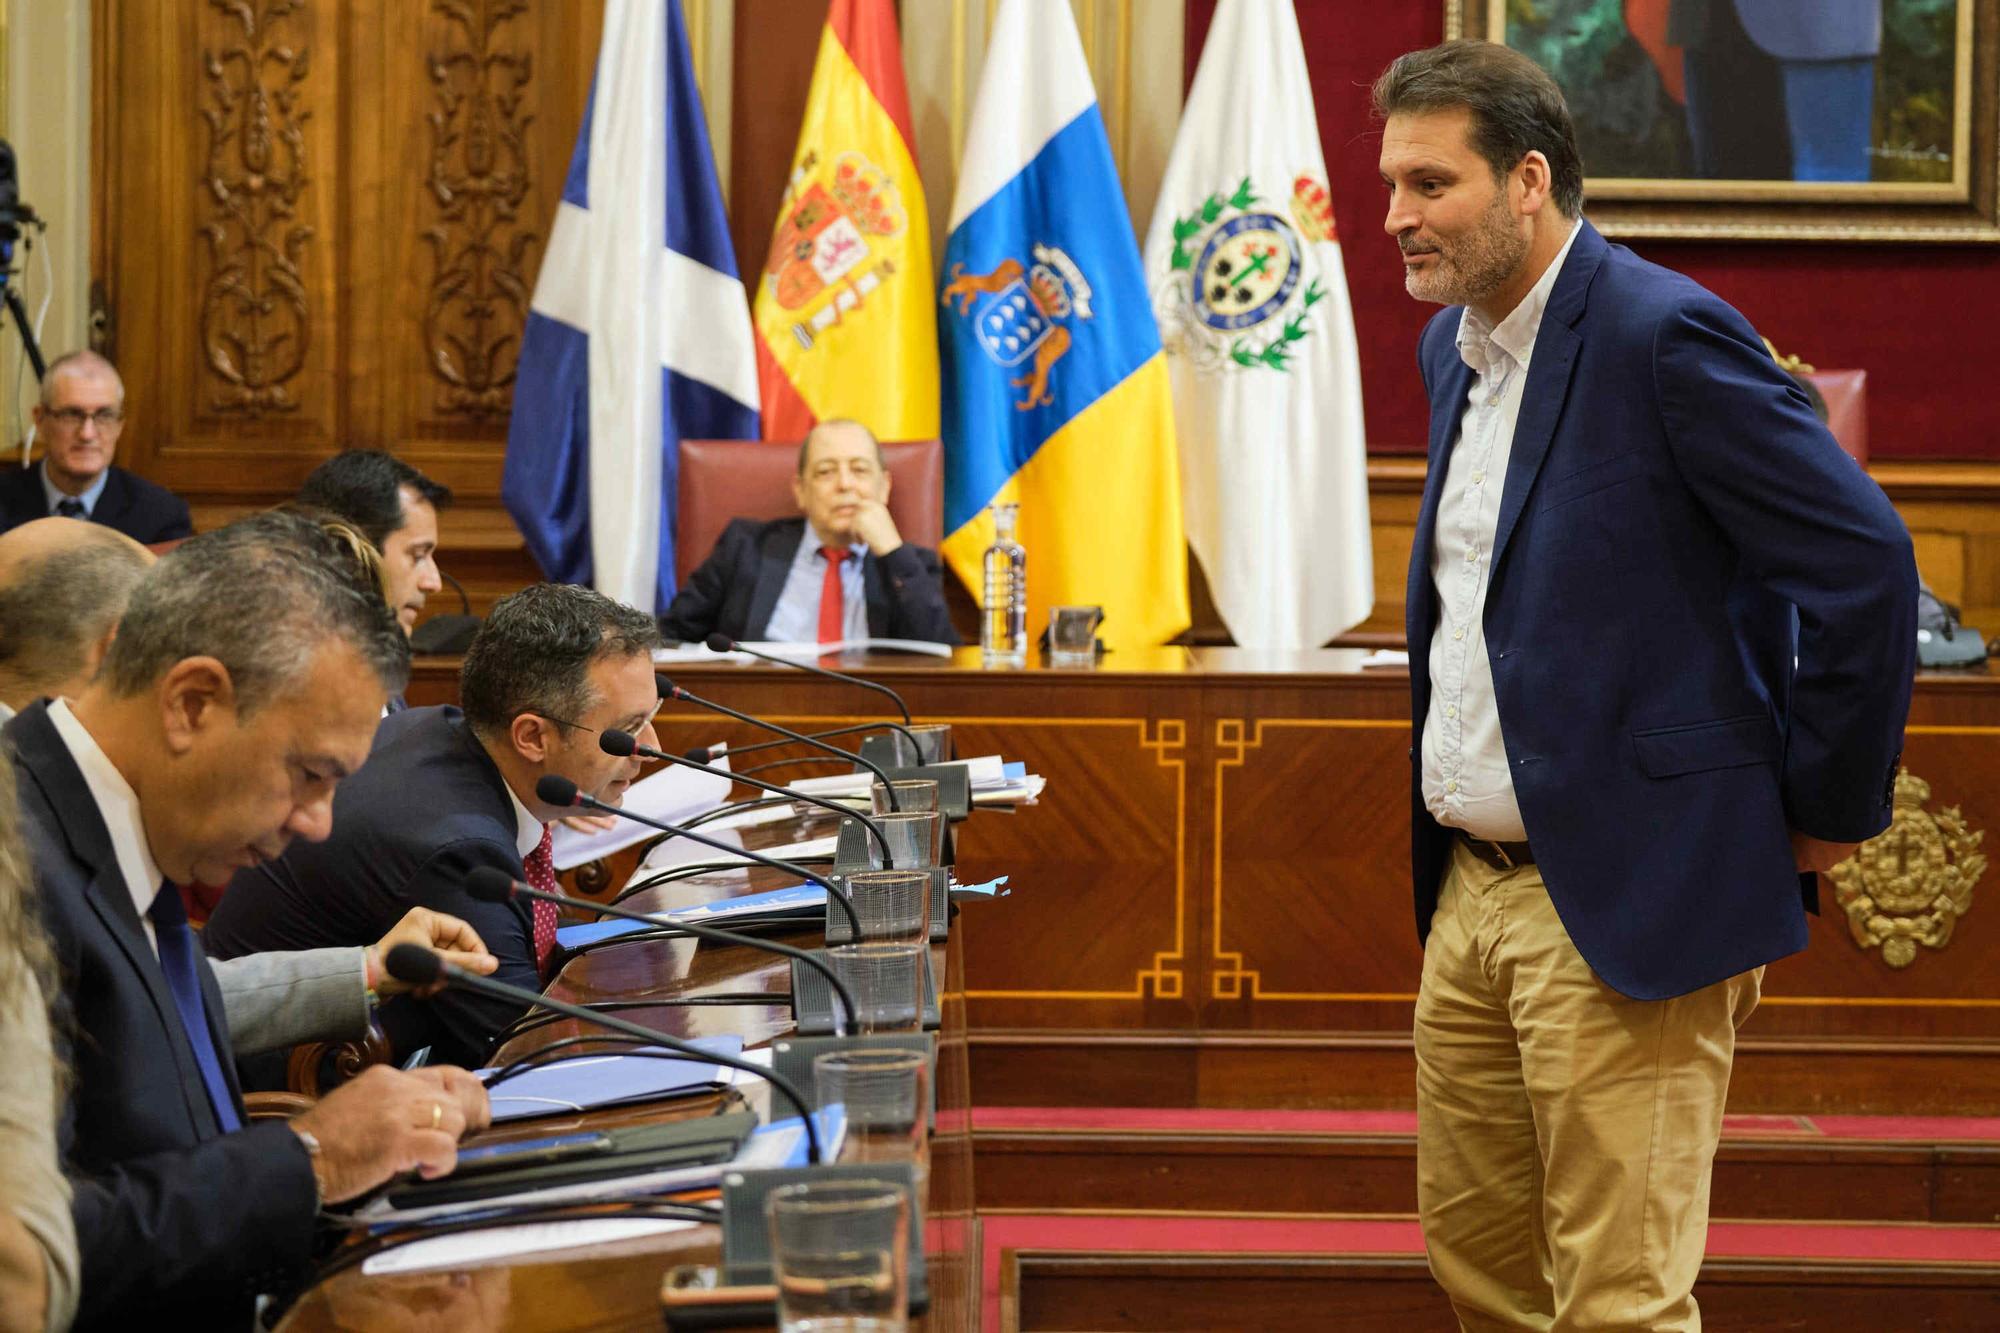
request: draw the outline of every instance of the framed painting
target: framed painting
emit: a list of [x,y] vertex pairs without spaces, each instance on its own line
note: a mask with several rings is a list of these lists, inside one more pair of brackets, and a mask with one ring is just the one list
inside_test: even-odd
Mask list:
[[1484,38],[1523,52],[1552,74],[1568,98],[1586,171],[1586,209],[1606,235],[1684,239],[1987,243],[2000,240],[2000,0],[1446,0],[1445,35]]

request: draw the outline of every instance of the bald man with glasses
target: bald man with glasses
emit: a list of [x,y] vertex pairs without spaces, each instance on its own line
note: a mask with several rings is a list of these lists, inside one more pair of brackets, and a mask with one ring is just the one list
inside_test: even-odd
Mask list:
[[149,546],[189,537],[193,530],[188,504],[165,488],[115,465],[114,460],[126,420],[123,382],[109,360],[87,350],[68,353],[50,364],[42,380],[41,399],[35,407],[36,437],[45,450],[42,459],[29,467],[0,468],[0,532],[51,515],[67,517],[107,526]]

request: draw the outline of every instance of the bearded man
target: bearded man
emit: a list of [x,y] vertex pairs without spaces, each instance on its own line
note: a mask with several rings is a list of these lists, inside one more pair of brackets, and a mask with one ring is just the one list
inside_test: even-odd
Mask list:
[[1698,1330],[1692,1285],[1703,1254],[1712,1166],[1739,1026],[1755,1007],[1764,964],[1804,948],[1815,877],[1887,826],[1914,666],[1916,582],[1910,537],[1882,492],[1845,456],[1742,316],[1696,284],[1606,242],[1582,215],[1583,170],[1562,93],[1539,66],[1498,44],[1455,42],[1400,57],[1375,85],[1389,233],[1401,247],[1410,294],[1448,307],[1428,323],[1418,353],[1432,409],[1427,485],[1414,540],[1406,606],[1411,655],[1413,883],[1424,965],[1416,1013],[1419,1201],[1431,1266],[1467,1329]]

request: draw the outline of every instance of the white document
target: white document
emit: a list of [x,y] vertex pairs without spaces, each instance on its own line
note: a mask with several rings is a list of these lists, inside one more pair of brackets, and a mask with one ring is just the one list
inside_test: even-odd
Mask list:
[[[875,776],[864,771],[852,774],[837,774],[802,779],[787,785],[791,790],[806,794],[831,798],[855,795],[867,796]],[[1001,755],[991,755],[973,759],[948,761],[947,765],[967,767],[970,787],[975,791],[1005,785],[1005,763]]]
[[[732,782],[728,778],[671,763],[627,788],[622,808],[664,822],[675,823],[725,802]],[[658,831],[638,822],[620,818],[611,829],[597,833],[581,833],[558,823],[551,842],[554,867],[560,872],[612,854],[657,835]],[[714,766],[727,768],[727,755],[718,755]]]
[[[739,861],[755,864],[749,856],[739,851],[714,848],[683,838],[669,838],[650,851],[640,869],[640,874],[680,865],[706,861],[725,862]],[[803,857],[832,857],[837,847],[837,834],[759,850],[759,855],[781,860],[796,860]],[[729,834],[717,834],[717,841],[729,841]]]
[[[954,651],[950,646],[935,642],[888,638],[860,638],[824,643],[811,642],[743,641],[745,646],[763,654],[791,660],[807,660],[849,652],[903,652],[948,659]],[[714,652],[702,644],[685,644],[681,646],[654,650],[653,659],[656,664],[691,663],[753,662],[759,659],[746,652]]]
[[524,1224],[516,1226],[469,1231],[417,1240],[373,1256],[362,1262],[364,1275],[404,1274],[442,1269],[457,1269],[525,1255],[595,1245],[694,1228],[698,1223],[682,1220],[613,1217]]

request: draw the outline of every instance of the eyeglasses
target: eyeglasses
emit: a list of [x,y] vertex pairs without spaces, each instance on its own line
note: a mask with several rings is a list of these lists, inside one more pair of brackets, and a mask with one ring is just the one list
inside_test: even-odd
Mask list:
[[48,409],[46,415],[66,428],[73,430],[80,429],[86,421],[94,422],[100,430],[106,430],[123,422],[123,409],[118,407],[105,407],[90,411],[75,407]]
[[573,721],[557,718],[548,714],[535,713],[530,715],[538,717],[561,728],[581,730],[593,734],[598,734],[598,730]]

